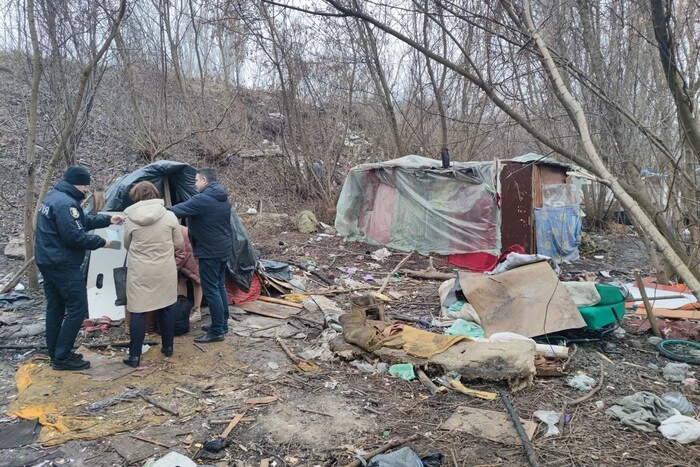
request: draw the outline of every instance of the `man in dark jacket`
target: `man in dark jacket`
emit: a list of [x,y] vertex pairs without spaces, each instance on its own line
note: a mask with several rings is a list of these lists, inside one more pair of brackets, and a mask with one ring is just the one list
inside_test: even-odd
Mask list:
[[225,287],[225,276],[228,259],[231,253],[233,242],[230,224],[231,208],[225,188],[217,182],[214,172],[210,169],[200,169],[195,178],[195,186],[199,193],[185,202],[173,206],[171,210],[179,218],[187,217],[189,233],[194,255],[199,260],[199,271],[203,294],[208,303],[211,319],[211,326],[202,327],[207,333],[195,339],[196,343],[206,343],[224,340],[224,336],[228,331],[228,297]]
[[94,216],[85,214],[80,205],[90,184],[90,175],[84,167],[68,167],[63,178],[44,198],[39,209],[35,239],[35,261],[42,275],[46,301],[46,339],[51,367],[56,370],[80,370],[89,368],[90,363],[83,360],[81,355],[73,352],[73,346],[82,323],[88,311],[87,293],[81,267],[87,250],[93,250],[110,245],[110,240],[86,232],[124,220],[119,216],[100,215]]

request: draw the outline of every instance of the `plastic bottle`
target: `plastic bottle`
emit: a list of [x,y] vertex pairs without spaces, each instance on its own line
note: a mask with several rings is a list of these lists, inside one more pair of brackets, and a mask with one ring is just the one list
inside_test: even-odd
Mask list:
[[678,410],[682,414],[688,416],[694,416],[694,407],[687,399],[684,395],[678,392],[669,392],[662,395],[661,397],[669,406]]

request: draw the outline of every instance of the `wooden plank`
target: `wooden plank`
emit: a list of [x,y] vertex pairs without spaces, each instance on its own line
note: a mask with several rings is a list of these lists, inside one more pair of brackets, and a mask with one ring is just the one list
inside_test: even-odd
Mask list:
[[244,413],[236,414],[231,421],[224,431],[221,436],[224,439],[226,439],[230,433],[241,420],[243,419],[245,412]]
[[272,297],[260,296],[257,300],[269,303],[279,304],[280,305],[287,306],[300,309],[304,306],[301,304],[285,300],[274,298]]
[[246,303],[237,307],[248,313],[255,314],[253,315],[263,316],[267,318],[284,319],[290,318],[288,316],[281,315],[278,313],[274,313],[270,311],[266,311],[255,307],[250,306],[250,303]]
[[237,306],[249,313],[276,319],[287,319],[292,316],[297,314],[302,310],[292,307],[282,307],[278,305],[257,301],[256,301]]
[[[658,318],[684,319],[687,320],[700,320],[700,310],[691,310],[675,309],[675,310],[660,308],[653,308],[653,314]],[[644,308],[640,308],[635,311],[636,316],[637,315],[646,317],[646,312]]]

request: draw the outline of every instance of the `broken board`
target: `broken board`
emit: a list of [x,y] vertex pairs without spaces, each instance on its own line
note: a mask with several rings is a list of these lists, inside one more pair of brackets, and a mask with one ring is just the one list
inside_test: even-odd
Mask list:
[[478,314],[487,337],[498,332],[513,332],[529,337],[533,337],[568,329],[577,329],[587,325],[572,299],[547,262],[538,262],[513,269],[497,275],[487,275],[479,273],[460,273],[459,278],[463,293]]
[[286,319],[297,314],[302,310],[299,308],[257,300],[237,306],[249,313],[272,318],[281,319]]
[[[506,413],[463,406],[459,406],[455,412],[438,428],[442,430],[457,431],[467,433],[482,438],[508,445],[522,445],[522,442],[518,436],[510,416]],[[529,439],[533,436],[537,426],[536,422],[520,420]]]

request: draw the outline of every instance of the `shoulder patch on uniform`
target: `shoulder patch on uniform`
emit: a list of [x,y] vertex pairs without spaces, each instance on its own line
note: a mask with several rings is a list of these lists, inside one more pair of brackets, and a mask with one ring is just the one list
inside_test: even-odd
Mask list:
[[74,207],[70,207],[70,213],[73,218],[78,219],[80,216],[78,209]]

